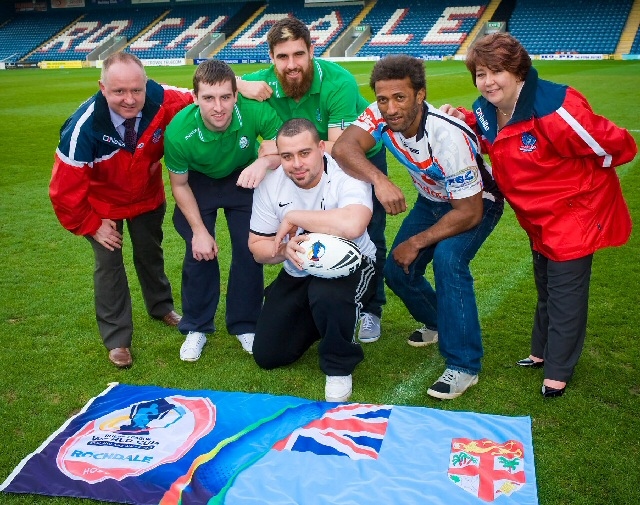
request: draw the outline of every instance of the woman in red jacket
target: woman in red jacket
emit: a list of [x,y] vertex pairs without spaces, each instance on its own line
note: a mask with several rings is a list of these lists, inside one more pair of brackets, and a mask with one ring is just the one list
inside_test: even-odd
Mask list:
[[544,380],[541,392],[545,398],[562,396],[582,351],[586,331],[589,285],[593,253],[602,247],[623,245],[631,233],[631,220],[614,167],[632,161],[638,148],[629,132],[593,112],[586,99],[575,89],[540,79],[526,51],[517,39],[507,33],[494,33],[479,40],[469,49],[466,64],[481,95],[473,105],[473,112],[444,105],[441,109],[473,126],[481,139],[482,148],[491,158],[495,181],[514,211],[518,220],[530,238],[533,257],[534,275],[538,296],[531,342],[531,354],[516,363],[523,367],[544,368]]

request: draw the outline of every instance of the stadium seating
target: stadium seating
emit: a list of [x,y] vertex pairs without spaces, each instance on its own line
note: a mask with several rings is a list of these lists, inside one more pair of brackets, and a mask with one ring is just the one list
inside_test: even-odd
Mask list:
[[378,2],[361,24],[371,26],[372,38],[358,51],[357,56],[383,56],[390,53],[403,53],[425,58],[453,55],[475,25],[487,5],[487,1],[482,1],[471,7],[469,0],[435,0],[427,2],[423,1],[409,2],[394,5],[387,2]]
[[90,11],[80,20],[37,50],[31,59],[38,61],[48,60],[52,61],[65,60],[85,60],[88,54],[110,37],[116,35],[124,36],[129,40],[139,33],[155,19],[159,17],[166,10],[160,8],[116,9]]
[[236,16],[243,6],[243,2],[220,3],[205,5],[172,8],[168,15],[154,25],[138,40],[129,47],[130,51],[142,59],[157,58],[184,58],[186,52],[198,43],[208,33],[225,31],[225,25]]
[[355,5],[324,7],[304,7],[304,0],[270,0],[265,10],[238,37],[230,41],[215,57],[231,62],[250,61],[268,61],[268,47],[266,41],[266,35],[273,23],[282,18],[291,15],[305,22],[310,29],[313,43],[315,47],[315,55],[319,56],[355,18],[363,7]]
[[[176,2],[117,8],[55,9],[45,13],[35,12],[10,13],[11,18],[0,25],[0,62],[55,60],[84,60],[90,52],[111,36],[122,35],[132,44],[126,49],[144,59],[179,59],[207,33],[213,29],[226,34],[227,43],[215,57],[232,62],[268,61],[266,34],[275,21],[289,15],[300,18],[310,27],[316,55],[321,55],[364,9],[362,5],[305,6],[305,0],[252,0],[236,2],[226,0],[220,3],[184,4]],[[558,2],[554,0],[517,0],[508,22],[508,30],[521,40],[531,54],[568,53],[611,54],[615,51],[634,0],[581,0],[573,2]],[[490,0],[481,0],[474,6],[467,0],[407,0],[398,4],[379,0],[360,24],[371,26],[371,36],[356,56],[383,56],[389,53],[406,53],[427,59],[454,55],[474,27]],[[229,38],[261,8],[265,9],[234,39]],[[637,32],[631,50],[631,54],[640,54],[640,32]]]
[[15,62],[23,58],[41,44],[59,32],[82,15],[77,12],[64,12],[48,13],[46,17],[39,13],[30,13],[18,13],[0,28],[0,61]]
[[614,2],[607,2],[600,0],[582,0],[578,2],[557,2],[557,0],[518,0],[508,25],[511,33],[520,40],[530,54],[551,54],[560,52],[590,54],[610,54],[614,52],[634,0],[618,0]]

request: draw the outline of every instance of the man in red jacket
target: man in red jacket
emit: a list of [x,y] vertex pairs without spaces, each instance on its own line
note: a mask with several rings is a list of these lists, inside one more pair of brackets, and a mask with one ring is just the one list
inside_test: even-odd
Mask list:
[[163,155],[163,140],[165,128],[176,113],[194,100],[189,90],[165,87],[147,78],[140,59],[131,54],[118,52],[104,60],[100,81],[100,91],[81,105],[62,127],[60,142],[56,151],[49,194],[56,214],[62,225],[74,234],[85,236],[92,245],[95,258],[94,282],[96,317],[100,334],[109,353],[109,359],[116,367],[125,368],[132,365],[131,348],[133,325],[130,293],[122,255],[123,225],[126,221],[133,249],[133,259],[148,314],[170,326],[176,326],[181,318],[174,310],[171,287],[164,270],[162,223],[165,215],[166,205],[160,160]]

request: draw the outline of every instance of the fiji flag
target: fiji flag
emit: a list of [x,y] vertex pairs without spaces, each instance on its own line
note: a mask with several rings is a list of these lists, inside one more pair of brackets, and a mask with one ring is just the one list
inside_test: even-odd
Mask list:
[[[236,505],[293,504],[330,505],[342,504],[377,505],[384,503],[397,505],[434,504],[479,505],[494,502],[498,505],[534,505],[538,503],[529,419],[401,406],[344,404],[329,409],[320,417],[295,430],[237,476],[227,493],[225,503]],[[461,468],[453,463],[461,450],[454,442],[460,440],[456,433],[468,440],[466,452],[478,462],[474,468]],[[472,447],[493,439],[499,453],[495,458],[497,467],[483,463],[493,449],[485,455],[471,452]]]

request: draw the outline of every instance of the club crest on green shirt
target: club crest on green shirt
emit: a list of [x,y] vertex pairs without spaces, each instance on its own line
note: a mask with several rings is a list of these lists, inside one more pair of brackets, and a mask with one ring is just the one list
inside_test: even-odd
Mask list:
[[242,136],[239,140],[239,147],[242,149],[246,149],[249,144],[249,141],[247,137],[246,136]]
[[322,117],[320,109],[318,108],[316,111],[316,121],[320,123],[322,121]]

